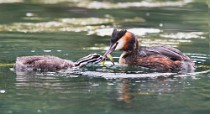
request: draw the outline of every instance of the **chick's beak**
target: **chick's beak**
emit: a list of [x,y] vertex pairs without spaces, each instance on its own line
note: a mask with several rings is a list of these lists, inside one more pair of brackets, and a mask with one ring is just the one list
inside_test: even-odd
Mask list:
[[107,50],[103,56],[106,60],[107,56],[107,55],[111,54],[116,48],[118,44],[119,43],[114,43],[114,44],[110,46],[109,50]]

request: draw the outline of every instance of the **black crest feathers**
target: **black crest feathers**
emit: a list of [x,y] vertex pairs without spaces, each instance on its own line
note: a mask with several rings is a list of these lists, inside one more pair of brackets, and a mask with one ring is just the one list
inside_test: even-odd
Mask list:
[[114,29],[112,33],[112,36],[111,43],[114,43],[118,41],[127,31],[126,29],[123,29],[119,31],[116,30],[118,29]]

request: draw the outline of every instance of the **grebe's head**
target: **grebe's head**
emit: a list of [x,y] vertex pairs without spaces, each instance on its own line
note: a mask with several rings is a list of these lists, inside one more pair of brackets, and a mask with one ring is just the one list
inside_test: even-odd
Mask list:
[[103,61],[104,58],[102,58],[104,57],[96,53],[92,54],[90,54],[86,56],[81,58],[75,62],[75,66],[78,67],[82,67],[88,64],[97,64]]
[[109,51],[108,49],[104,55],[104,57],[108,57],[106,56],[111,53],[115,50],[128,51],[133,51],[137,49],[138,49],[138,42],[136,36],[132,33],[124,29],[119,31],[116,29],[114,29],[112,35],[111,41],[110,42],[110,46]]

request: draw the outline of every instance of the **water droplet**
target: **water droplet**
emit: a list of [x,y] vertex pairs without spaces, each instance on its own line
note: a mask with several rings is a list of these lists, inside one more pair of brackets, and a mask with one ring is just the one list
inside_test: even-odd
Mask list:
[[57,50],[57,52],[61,52],[63,50]]
[[12,113],[14,112],[10,110],[9,112],[8,110],[8,113]]
[[27,17],[31,17],[35,15],[34,14],[29,12],[27,13],[26,14]]
[[3,90],[0,90],[0,93],[5,93],[7,91]]
[[45,52],[51,52],[51,50],[42,50]]
[[98,84],[92,84],[92,86],[94,86],[95,87],[100,85]]
[[39,113],[43,112],[39,109],[36,111]]
[[138,80],[136,81],[134,81],[138,83],[142,81]]
[[111,85],[110,86],[115,84],[111,83],[107,83],[107,85]]
[[31,50],[32,53],[36,52],[34,51],[36,50]]

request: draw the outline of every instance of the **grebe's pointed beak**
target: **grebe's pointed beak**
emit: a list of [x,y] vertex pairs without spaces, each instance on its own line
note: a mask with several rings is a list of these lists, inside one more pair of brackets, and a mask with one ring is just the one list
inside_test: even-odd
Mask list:
[[119,43],[114,43],[114,44],[110,46],[109,50],[107,50],[103,56],[106,60],[107,56],[107,55],[111,54],[116,48],[118,44]]
[[111,45],[109,50],[107,50],[103,56],[103,58],[104,60],[108,58],[109,60],[110,58],[110,60],[114,66],[114,60],[112,56],[111,55],[111,54],[116,48],[118,44],[119,43],[114,43],[116,44]]

